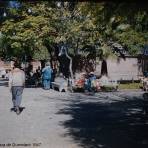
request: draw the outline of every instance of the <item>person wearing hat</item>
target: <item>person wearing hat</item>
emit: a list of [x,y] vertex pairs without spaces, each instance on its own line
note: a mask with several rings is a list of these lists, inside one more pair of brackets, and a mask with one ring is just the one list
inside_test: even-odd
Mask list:
[[52,72],[53,72],[50,66],[50,64],[48,61],[42,71],[42,79],[43,87],[45,90],[49,90],[50,88],[52,76]]
[[90,92],[94,92],[95,85],[96,77],[94,73],[95,72],[90,72],[88,76],[88,78],[85,84],[85,90]]
[[18,114],[20,114],[21,110],[20,112],[21,108],[20,106],[22,99],[22,95],[25,84],[25,75],[24,71],[20,69],[20,64],[17,62],[15,62],[14,65],[14,67],[9,76],[9,87],[12,94],[13,110]]

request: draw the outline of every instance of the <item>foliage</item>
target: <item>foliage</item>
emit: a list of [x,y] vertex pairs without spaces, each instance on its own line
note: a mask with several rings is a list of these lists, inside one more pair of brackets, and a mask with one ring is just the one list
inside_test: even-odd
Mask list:
[[[39,2],[37,1],[33,3],[25,2],[21,2],[21,7],[17,9],[15,8],[9,8],[9,16],[5,19],[1,25],[1,31],[5,37],[5,43],[10,55],[17,56],[18,54],[37,55],[43,54],[38,59],[45,58],[46,51],[44,54],[45,49],[52,50],[55,49],[51,47],[54,42],[58,44],[62,41],[67,45],[69,53],[74,56],[79,55],[86,57],[92,57],[93,53],[93,46],[96,50],[95,56],[99,58],[106,58],[111,55],[113,55],[112,50],[108,43],[111,40],[120,44],[124,47],[127,47],[130,55],[137,54],[144,45],[147,44],[148,36],[148,18],[147,16],[148,10],[146,6],[138,3],[130,3],[124,2],[120,3],[110,2],[102,2],[98,3],[94,2],[53,2],[55,1],[49,2],[43,1]],[[90,49],[86,51],[86,49],[89,45]],[[60,3],[59,7],[56,3]]]
[[[10,49],[8,50],[12,50],[13,56],[22,55],[21,53],[29,55],[32,55],[37,52],[40,53],[40,50],[44,50],[45,48],[43,45],[43,43],[45,38],[50,38],[48,37],[52,35],[49,33],[51,33],[55,32],[55,28],[52,27],[52,23],[50,20],[51,13],[49,9],[49,14],[47,18],[44,8],[45,10],[45,6],[43,6],[47,3],[42,3],[41,5],[37,4],[29,7],[35,13],[31,14],[25,11],[28,4],[24,4],[21,9],[14,11],[11,11],[14,9],[10,9],[9,12],[10,14],[11,12],[12,17],[5,20],[2,25],[1,31],[6,37],[8,41],[7,44],[8,44]],[[20,19],[16,19],[16,15],[17,13],[17,18],[20,17],[18,18]],[[16,13],[16,11],[17,11],[19,12]]]

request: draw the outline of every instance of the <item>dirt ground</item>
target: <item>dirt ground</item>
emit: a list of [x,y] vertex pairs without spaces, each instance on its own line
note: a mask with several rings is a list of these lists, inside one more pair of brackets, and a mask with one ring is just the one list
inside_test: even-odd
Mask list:
[[20,115],[16,115],[16,113],[10,110],[11,106],[12,108],[11,95],[8,87],[1,85],[0,90],[0,147],[15,147],[20,148],[24,147],[55,148],[121,148],[148,148],[148,116],[145,112],[146,108],[147,110],[146,102],[148,98],[146,93],[141,91],[128,91],[110,92],[106,93],[102,92],[98,93],[93,96],[86,95],[82,93],[70,93],[60,92],[52,90],[44,90],[41,88],[25,88],[23,95],[22,106],[25,108]]

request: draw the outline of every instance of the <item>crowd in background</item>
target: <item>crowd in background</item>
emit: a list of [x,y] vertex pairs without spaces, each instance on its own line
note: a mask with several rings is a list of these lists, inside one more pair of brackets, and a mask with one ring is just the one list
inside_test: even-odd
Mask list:
[[[22,68],[20,63],[20,69],[24,71],[25,73],[25,86],[28,87],[42,87],[42,85],[44,89],[50,89],[51,85],[51,82],[54,81],[54,73],[51,67],[50,68],[50,64],[48,61],[42,69],[39,65],[37,69],[34,69],[32,64],[30,64],[26,67],[28,68]],[[3,69],[1,72],[1,78],[8,80],[9,80],[9,76],[14,68],[14,67],[11,69]]]
[[[53,87],[52,86],[51,83],[55,81],[55,77],[56,75],[55,70],[50,67],[50,63],[48,61],[42,69],[39,65],[37,69],[33,69],[33,65],[31,64],[30,63],[26,69],[24,69],[20,67],[25,73],[25,86],[28,87],[43,87],[43,89],[48,90]],[[92,72],[88,73],[84,73],[80,74],[81,76],[79,78],[75,79],[74,80],[73,84],[75,88],[81,88],[87,92],[95,92],[99,90],[100,88],[99,84],[94,73]],[[8,71],[3,72],[3,78],[9,79],[9,76],[10,70],[6,70]],[[64,75],[63,78],[64,80]]]

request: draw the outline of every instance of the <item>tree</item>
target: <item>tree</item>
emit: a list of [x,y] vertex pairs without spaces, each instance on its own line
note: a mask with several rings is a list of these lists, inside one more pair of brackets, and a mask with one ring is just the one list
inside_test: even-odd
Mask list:
[[[13,11],[13,7],[9,9],[9,13],[11,14],[11,17],[4,21],[1,28],[1,32],[5,35],[8,41],[7,44],[8,44],[11,51],[12,51],[11,55],[14,56],[22,56],[22,54],[26,54],[29,56],[34,55],[34,53],[39,52],[40,54],[40,51],[45,49],[45,47],[43,43],[46,37],[48,40],[52,40],[52,36],[53,37],[55,32],[55,28],[53,26],[51,20],[50,22],[50,18],[52,15],[52,10],[48,9],[48,16],[46,15],[47,11],[47,9],[45,13],[45,6],[48,3],[44,2],[41,4],[37,3],[33,5],[29,5],[28,3],[23,3],[21,9],[15,9],[15,11]],[[27,11],[26,12],[28,4],[33,13]]]
[[132,55],[137,54],[144,45],[147,44],[148,34],[147,30],[148,22],[148,18],[147,16],[148,10],[146,6],[141,4],[122,2],[123,3],[107,2],[102,2],[98,3],[94,2],[53,2],[39,2],[37,1],[32,3],[26,2],[22,2],[20,8],[12,8],[8,9],[9,13],[9,16],[7,16],[1,25],[1,31],[5,38],[5,47],[7,47],[5,51],[9,56],[15,56],[19,55],[21,57],[25,54],[33,56],[39,59],[47,58],[47,50],[49,53],[50,59],[52,66],[54,60],[58,58],[57,49],[60,42],[64,42],[67,47],[67,54],[73,59],[72,66],[73,71],[76,71],[77,68],[86,70],[90,67],[95,67],[96,60],[105,60],[107,57],[116,55],[124,57],[123,52],[117,47],[113,47],[114,44],[118,44],[128,51],[128,54]]

